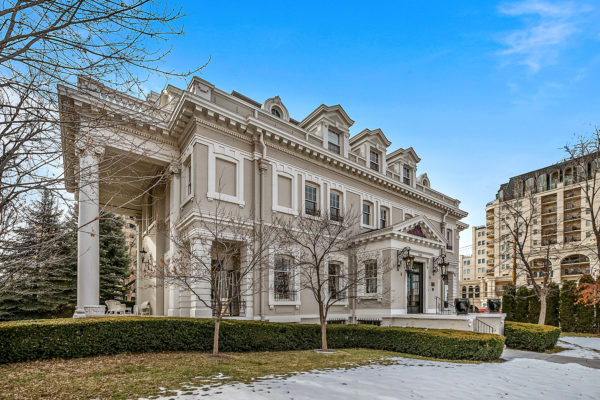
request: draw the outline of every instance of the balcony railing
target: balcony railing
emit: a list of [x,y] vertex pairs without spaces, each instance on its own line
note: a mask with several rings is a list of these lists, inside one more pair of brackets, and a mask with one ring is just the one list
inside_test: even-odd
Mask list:
[[[221,300],[222,314],[224,316],[244,316],[246,308],[246,302],[241,300],[235,299],[229,299],[225,298]],[[211,303],[213,314],[213,316],[217,316],[218,312],[219,305],[217,299],[212,299]]]
[[274,293],[274,300],[277,301],[296,301],[297,299],[297,291],[295,290],[276,290]]

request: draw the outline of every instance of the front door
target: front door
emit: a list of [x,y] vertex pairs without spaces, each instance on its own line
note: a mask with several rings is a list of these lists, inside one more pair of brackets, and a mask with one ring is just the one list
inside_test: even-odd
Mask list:
[[412,271],[407,271],[407,313],[412,314],[423,313],[423,263],[414,263]]

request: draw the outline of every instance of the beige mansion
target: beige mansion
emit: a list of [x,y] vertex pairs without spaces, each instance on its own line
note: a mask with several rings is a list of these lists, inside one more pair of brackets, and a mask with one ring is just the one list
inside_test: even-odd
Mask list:
[[461,287],[479,286],[482,301],[502,296],[504,286],[514,282],[517,286],[529,283],[520,266],[520,261],[515,252],[515,243],[507,224],[515,224],[513,212],[507,205],[508,203],[524,214],[530,215],[531,224],[528,235],[522,239],[525,252],[531,264],[538,267],[535,279],[543,279],[542,269],[546,259],[551,263],[551,277],[553,282],[560,284],[566,280],[576,280],[587,273],[598,274],[598,261],[595,250],[595,241],[591,226],[590,212],[585,197],[585,186],[590,184],[592,179],[597,179],[598,160],[594,159],[581,166],[577,166],[568,161],[549,166],[514,177],[500,187],[496,199],[486,205],[486,225],[473,229],[473,249],[479,252],[476,257],[479,261],[485,258],[485,273],[482,274],[478,267],[476,274],[465,274],[465,265],[461,266],[464,278],[461,282]]
[[[354,122],[340,105],[321,105],[300,121],[293,119],[278,95],[260,103],[237,92],[227,93],[196,76],[185,90],[170,86],[141,100],[106,87],[90,79],[80,78],[78,89],[59,87],[65,172],[68,185],[78,199],[80,220],[78,278],[78,314],[99,306],[98,228],[96,218],[102,208],[134,217],[137,228],[136,304],[148,301],[154,315],[212,317],[211,308],[182,288],[142,274],[142,270],[158,260],[169,260],[173,246],[169,237],[160,233],[159,226],[168,226],[172,231],[200,235],[197,204],[211,205],[218,198],[228,210],[246,219],[261,217],[268,224],[278,215],[321,217],[321,210],[332,216],[345,210],[360,210],[360,236],[369,250],[379,254],[378,261],[393,263],[392,268],[376,265],[369,288],[360,289],[338,302],[330,312],[329,320],[347,323],[379,321],[383,317],[413,313],[435,313],[440,300],[457,298],[459,233],[468,227],[461,220],[468,214],[459,208],[459,201],[433,189],[427,175],[418,173],[419,157],[412,147],[390,150],[391,143],[380,129],[364,129],[354,136],[349,134]],[[311,293],[274,293],[276,276],[271,265],[254,272],[253,280],[260,283],[260,290],[247,296],[241,304],[228,311],[231,318],[294,322],[316,322],[318,317],[316,305]],[[397,254],[408,246],[416,267],[410,272],[396,266]],[[434,258],[446,253],[450,265],[446,281],[434,267]],[[199,288],[208,303],[212,295],[209,288]],[[205,247],[196,250],[211,255],[211,248]],[[349,261],[341,259],[341,268],[348,268]],[[143,261],[141,251],[148,253]]]

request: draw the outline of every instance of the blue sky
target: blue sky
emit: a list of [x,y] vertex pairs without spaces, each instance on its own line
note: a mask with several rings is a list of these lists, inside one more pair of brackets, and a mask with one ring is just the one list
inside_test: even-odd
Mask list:
[[[466,222],[472,225],[484,223],[484,204],[493,199],[500,184],[512,176],[553,163],[564,157],[562,147],[576,136],[589,134],[600,121],[600,24],[600,4],[586,1],[569,2],[524,0],[503,2],[481,1],[399,1],[389,5],[379,5],[374,2],[203,2],[183,1],[185,36],[173,41],[173,52],[166,62],[179,70],[194,68],[212,59],[200,76],[226,91],[235,90],[259,101],[279,94],[293,118],[300,120],[321,104],[341,104],[355,122],[351,130],[353,134],[365,128],[381,128],[393,143],[391,149],[412,146],[422,159],[418,173],[427,172],[433,188],[460,199],[462,208],[469,212]],[[470,244],[470,232],[462,232],[461,247]],[[157,90],[164,83],[154,82]]]

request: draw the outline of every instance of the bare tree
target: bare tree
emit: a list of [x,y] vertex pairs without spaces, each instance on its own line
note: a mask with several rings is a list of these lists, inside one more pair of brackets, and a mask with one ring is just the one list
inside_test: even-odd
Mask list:
[[[64,196],[63,151],[60,130],[76,125],[84,129],[129,123],[130,118],[149,114],[149,109],[130,107],[130,114],[118,122],[107,120],[105,113],[90,113],[84,118],[72,109],[64,108],[60,110],[56,87],[72,88],[82,94],[112,96],[107,92],[98,94],[98,87],[110,86],[128,93],[139,94],[147,77],[154,75],[178,77],[186,76],[190,72],[180,73],[162,68],[162,62],[171,49],[165,46],[167,40],[183,33],[178,23],[183,13],[178,9],[172,9],[153,0],[134,0],[125,2],[116,0],[5,0],[0,11],[0,254],[10,241],[16,225],[23,219],[21,213],[25,205],[42,190],[52,190],[66,201],[71,200]],[[10,282],[11,266],[4,264],[0,270],[0,286]],[[93,77],[97,85],[81,84],[90,80],[76,77]],[[141,179],[120,171],[123,179]],[[114,173],[110,176],[99,171],[103,179],[115,180]],[[103,165],[106,170],[118,163],[114,160]]]
[[[545,325],[547,297],[552,289],[551,283],[553,274],[551,256],[555,254],[552,250],[556,243],[551,240],[543,239],[539,242],[534,238],[534,227],[538,226],[537,220],[540,218],[543,205],[538,203],[535,197],[535,186],[531,185],[527,187],[515,187],[513,191],[514,197],[500,202],[498,209],[501,235],[498,240],[501,251],[512,264],[513,284],[517,285],[520,283],[531,286],[535,295],[540,300],[540,312],[537,324]],[[555,220],[557,226],[559,221]],[[519,184],[524,185],[524,181]]]
[[[358,221],[358,216],[350,211],[345,214],[339,212],[332,216],[325,212],[321,215],[294,217],[280,217],[276,219],[275,224],[280,233],[282,254],[289,254],[293,275],[299,277],[299,291],[306,290],[312,294],[318,306],[321,329],[321,350],[328,350],[326,325],[329,312],[334,306],[356,294],[360,285],[374,285],[377,293],[377,278],[390,266],[381,259],[374,264],[365,265],[365,261],[376,258],[374,254],[369,253],[356,240]],[[279,267],[276,260],[275,268]]]
[[165,231],[175,247],[169,262],[158,260],[157,267],[149,276],[162,278],[166,284],[174,285],[188,292],[207,309],[211,310],[214,319],[213,356],[217,356],[219,352],[219,333],[221,320],[227,316],[243,315],[246,299],[262,289],[254,285],[254,273],[261,270],[263,265],[268,263],[269,254],[266,248],[272,248],[276,240],[276,232],[271,226],[263,226],[251,216],[244,217],[227,209],[227,204],[215,198],[212,207],[195,199],[194,210],[197,214],[198,224],[188,231]]
[[600,130],[596,127],[593,132],[589,137],[583,136],[578,137],[574,143],[570,145],[566,145],[564,149],[567,154],[566,162],[572,169],[571,179],[570,183],[575,184],[580,188],[583,197],[582,214],[585,222],[591,226],[591,234],[594,240],[582,240],[577,243],[577,246],[586,252],[590,252],[596,256],[595,263],[591,265],[590,273],[596,274],[600,268],[598,262],[600,259],[600,183],[597,178],[597,174],[600,167]]

